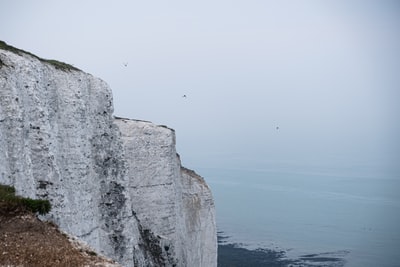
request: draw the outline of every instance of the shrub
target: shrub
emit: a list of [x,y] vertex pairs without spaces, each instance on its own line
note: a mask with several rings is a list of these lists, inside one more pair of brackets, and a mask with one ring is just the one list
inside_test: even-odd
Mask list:
[[27,210],[35,213],[37,212],[42,215],[47,214],[51,209],[51,203],[47,200],[25,198],[15,195],[15,188],[11,186],[3,185],[0,184],[0,206],[2,212],[8,212],[25,211]]
[[14,187],[0,184],[0,197],[4,195],[11,194],[9,195],[14,195],[15,193],[15,189]]
[[48,200],[34,199],[26,198],[22,198],[21,200],[24,207],[28,209],[28,210],[36,213],[37,212],[42,215],[46,214],[50,211],[51,207],[51,205],[49,201]]

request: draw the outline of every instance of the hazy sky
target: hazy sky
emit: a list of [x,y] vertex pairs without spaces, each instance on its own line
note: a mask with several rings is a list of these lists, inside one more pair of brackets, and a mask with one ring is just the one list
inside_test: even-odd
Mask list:
[[239,167],[261,167],[276,162],[298,162],[312,165],[315,161],[364,165],[395,165],[399,162],[400,112],[400,1],[265,1],[260,0],[146,1],[61,1],[1,0],[0,39],[44,58],[51,58],[69,63],[106,81],[113,89],[115,114],[124,117],[147,120],[174,128],[177,133],[177,149],[188,168],[209,167],[219,165]]

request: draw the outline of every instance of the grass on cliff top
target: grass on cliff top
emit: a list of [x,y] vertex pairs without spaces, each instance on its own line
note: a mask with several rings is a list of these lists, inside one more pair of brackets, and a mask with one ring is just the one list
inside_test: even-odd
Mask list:
[[53,66],[57,69],[64,71],[69,71],[73,70],[80,71],[79,69],[69,64],[62,62],[54,60],[46,59],[41,58],[31,53],[14,47],[9,45],[5,42],[0,40],[0,49],[6,50],[14,53],[19,55],[24,54],[26,54],[36,58],[41,61],[45,63],[49,64]]
[[47,213],[51,210],[51,205],[49,201],[45,200],[25,198],[15,195],[15,187],[0,184],[0,216],[3,212],[4,215],[28,211],[36,213],[37,212],[42,215]]

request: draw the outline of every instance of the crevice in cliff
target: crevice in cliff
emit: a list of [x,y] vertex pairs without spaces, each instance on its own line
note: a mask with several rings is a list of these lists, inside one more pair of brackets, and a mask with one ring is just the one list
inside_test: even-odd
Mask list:
[[86,233],[85,233],[81,235],[76,236],[79,238],[84,238],[89,236],[95,231],[99,229],[98,225],[97,227],[95,227]]
[[141,241],[138,245],[144,249],[144,251],[145,251],[151,255],[151,257],[157,265],[158,266],[166,266],[164,257],[162,255],[162,249],[159,244],[160,243],[159,241],[152,232],[148,229],[143,229],[139,219],[136,214],[132,209],[132,213],[138,223],[138,225],[140,236]]
[[107,183],[103,181],[100,188],[101,194],[101,199],[100,208],[103,221],[106,231],[110,233],[109,236],[110,244],[111,242],[115,254],[121,257],[125,254],[126,244],[126,239],[123,234],[124,226],[122,220],[121,211],[125,205],[126,199],[123,193],[125,189],[123,186],[118,183],[114,182]]
[[170,186],[174,184],[171,182],[167,183],[157,184],[149,185],[133,186],[128,187],[134,189],[143,188],[153,188],[155,187]]
[[153,265],[147,265],[150,266],[155,266],[159,267],[166,266],[170,266],[174,267],[177,266],[177,260],[172,256],[173,250],[172,245],[167,242],[162,242],[164,238],[159,235],[155,235],[150,229],[144,229],[136,213],[132,210],[133,215],[138,223],[138,227],[140,235],[140,239],[139,246],[148,254],[148,258],[153,259]]

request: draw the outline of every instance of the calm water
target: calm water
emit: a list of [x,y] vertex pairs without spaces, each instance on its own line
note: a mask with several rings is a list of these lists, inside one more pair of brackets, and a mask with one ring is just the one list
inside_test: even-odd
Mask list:
[[247,247],[254,248],[259,247],[286,251],[289,258],[297,258],[303,254],[326,253],[345,259],[346,266],[400,266],[400,199],[399,195],[400,179],[394,175],[372,170],[356,171],[337,168],[312,168],[297,166],[281,166],[262,169],[198,169],[212,188],[217,208],[217,221],[219,230],[230,236],[229,241],[242,244]]

